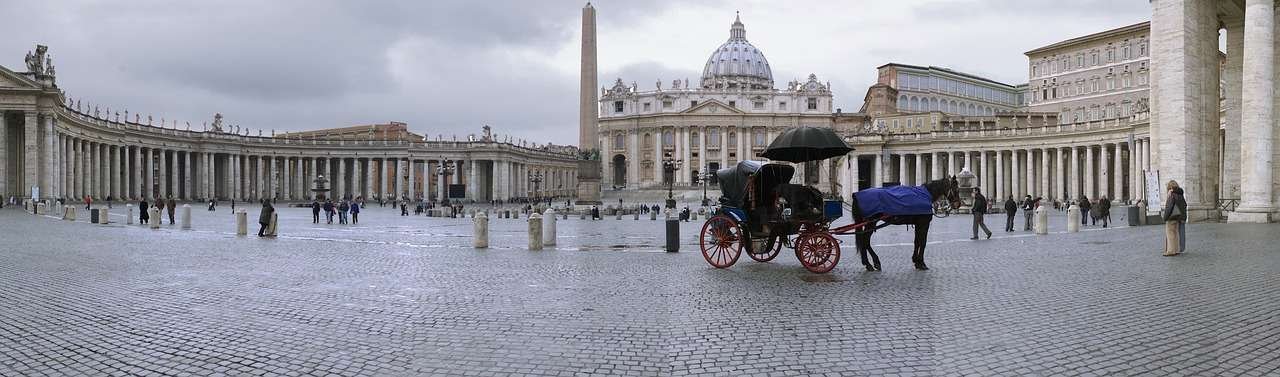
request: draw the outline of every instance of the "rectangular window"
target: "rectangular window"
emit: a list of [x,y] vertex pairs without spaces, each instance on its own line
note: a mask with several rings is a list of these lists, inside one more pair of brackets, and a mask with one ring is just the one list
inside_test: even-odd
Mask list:
[[614,112],[617,113],[622,113],[624,110],[624,102],[622,101],[615,101],[614,104]]
[[692,101],[690,101],[690,107],[696,107],[698,105],[698,101],[694,100]]
[[807,98],[807,108],[810,110],[816,110],[818,109],[818,105],[817,100],[816,98],[810,97],[811,98]]
[[758,110],[763,110],[764,108],[764,102],[762,101],[754,101],[753,104],[753,109]]
[[708,133],[708,146],[720,146],[720,132],[717,130],[713,130]]
[[646,102],[644,103],[643,104],[643,110],[646,111],[650,111],[651,109],[651,103]]
[[787,108],[787,102],[783,101],[784,102],[779,102],[778,107],[779,110],[786,110]]
[[736,101],[728,101],[728,105],[731,107],[736,108]]
[[669,100],[663,100],[662,103],[663,109],[668,109],[672,108],[673,104],[673,101]]

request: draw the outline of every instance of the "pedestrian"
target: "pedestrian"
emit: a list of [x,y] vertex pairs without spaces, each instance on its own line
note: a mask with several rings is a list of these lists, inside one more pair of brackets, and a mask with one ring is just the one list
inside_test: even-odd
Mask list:
[[263,237],[265,236],[264,232],[270,223],[272,215],[275,211],[271,204],[270,204],[269,200],[264,199],[262,202],[262,208],[259,219],[260,227],[258,234],[259,237]]
[[344,200],[339,203],[337,210],[338,210],[339,224],[347,224],[347,215],[350,208],[348,201]]
[[1017,203],[1012,196],[1008,196],[1006,201],[1004,204],[1004,209],[1006,213],[1006,217],[1007,219],[1005,228],[1006,232],[1014,232],[1014,221],[1015,217],[1018,207]]
[[1030,195],[1026,195],[1023,201],[1022,205],[1022,209],[1024,213],[1024,218],[1025,222],[1024,231],[1031,231],[1032,229],[1034,205],[1034,200]]
[[323,206],[323,209],[325,213],[327,221],[327,224],[333,224],[334,209],[335,211],[332,199],[327,199]]
[[216,200],[210,200],[209,203],[207,211],[215,211],[216,204]]
[[84,201],[86,205],[85,209],[89,210],[91,209],[92,201],[92,197],[87,195],[84,197]]
[[1166,185],[1166,192],[1167,200],[1161,215],[1165,222],[1165,228],[1166,240],[1163,256],[1175,256],[1185,251],[1185,235],[1186,209],[1187,205],[1185,200],[1183,191],[1174,180],[1169,180]]
[[113,196],[108,195],[106,199],[107,204],[109,209],[113,208]]
[[318,224],[320,217],[321,205],[318,200],[313,200],[313,203],[311,204],[311,208],[313,216],[313,224]]
[[150,206],[148,202],[142,199],[139,204],[139,220],[140,224],[148,224],[150,219],[149,212]]
[[1097,213],[1096,217],[1101,220],[1102,220],[1104,228],[1108,228],[1110,217],[1111,200],[1107,196],[1103,196],[1099,198],[1097,207],[1095,211]]
[[974,199],[971,212],[973,216],[972,235],[971,240],[978,240],[978,231],[980,227],[986,234],[986,238],[990,240],[992,233],[985,224],[984,220],[984,216],[988,209],[988,202],[986,197],[981,194],[979,187],[974,187],[973,191]]
[[592,220],[595,220],[600,218],[599,210],[597,206],[592,206],[591,211]]
[[1089,219],[1089,213],[1093,204],[1090,201],[1087,196],[1081,195],[1080,199],[1079,204],[1081,215],[1081,224],[1087,227]]
[[351,224],[358,224],[358,217],[360,210],[364,203],[353,202],[350,207],[351,220]]
[[171,225],[175,224],[175,216],[176,202],[174,198],[170,196],[167,203],[167,208],[166,208],[169,219]]
[[406,203],[402,201],[400,204],[401,216],[407,216],[409,215]]

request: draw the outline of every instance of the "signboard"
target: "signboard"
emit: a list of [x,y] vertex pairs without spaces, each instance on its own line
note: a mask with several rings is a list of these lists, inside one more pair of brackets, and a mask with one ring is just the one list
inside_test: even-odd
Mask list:
[[1160,208],[1163,202],[1161,198],[1161,192],[1164,186],[1160,184],[1158,171],[1144,170],[1146,187],[1146,196],[1148,212],[1152,212],[1152,208]]
[[466,189],[466,184],[449,184],[447,187],[447,198],[452,199],[460,199],[465,197]]

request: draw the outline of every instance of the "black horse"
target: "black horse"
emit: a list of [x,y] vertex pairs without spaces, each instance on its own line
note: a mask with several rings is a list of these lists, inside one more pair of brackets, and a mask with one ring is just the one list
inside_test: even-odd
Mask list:
[[[933,214],[927,215],[909,215],[893,216],[879,220],[855,234],[856,246],[860,254],[863,265],[869,271],[879,271],[881,267],[878,256],[871,247],[871,237],[875,230],[890,225],[915,225],[914,246],[912,260],[916,269],[923,270],[929,270],[924,260],[924,254],[929,227]],[[928,182],[923,185],[935,204],[940,198],[947,197],[952,209],[958,209],[961,205],[957,180],[953,177]],[[862,215],[856,195],[851,198],[851,213],[855,223],[861,223],[868,220]],[[871,262],[867,261],[870,254]]]

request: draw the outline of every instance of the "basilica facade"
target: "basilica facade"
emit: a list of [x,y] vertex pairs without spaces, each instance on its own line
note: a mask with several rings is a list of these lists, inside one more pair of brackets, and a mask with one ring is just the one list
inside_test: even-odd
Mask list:
[[[662,187],[671,179],[676,186],[692,186],[706,174],[757,156],[778,134],[789,128],[801,126],[830,127],[833,109],[830,86],[811,74],[806,79],[787,82],[784,88],[777,88],[770,65],[763,52],[747,40],[745,27],[739,18],[730,26],[729,39],[711,51],[698,82],[675,80],[665,87],[660,80],[649,90],[641,90],[635,82],[627,84],[620,77],[609,87],[601,88],[599,102],[598,136],[603,170],[603,189],[632,190]],[[677,167],[668,177],[663,161],[678,162]]]

